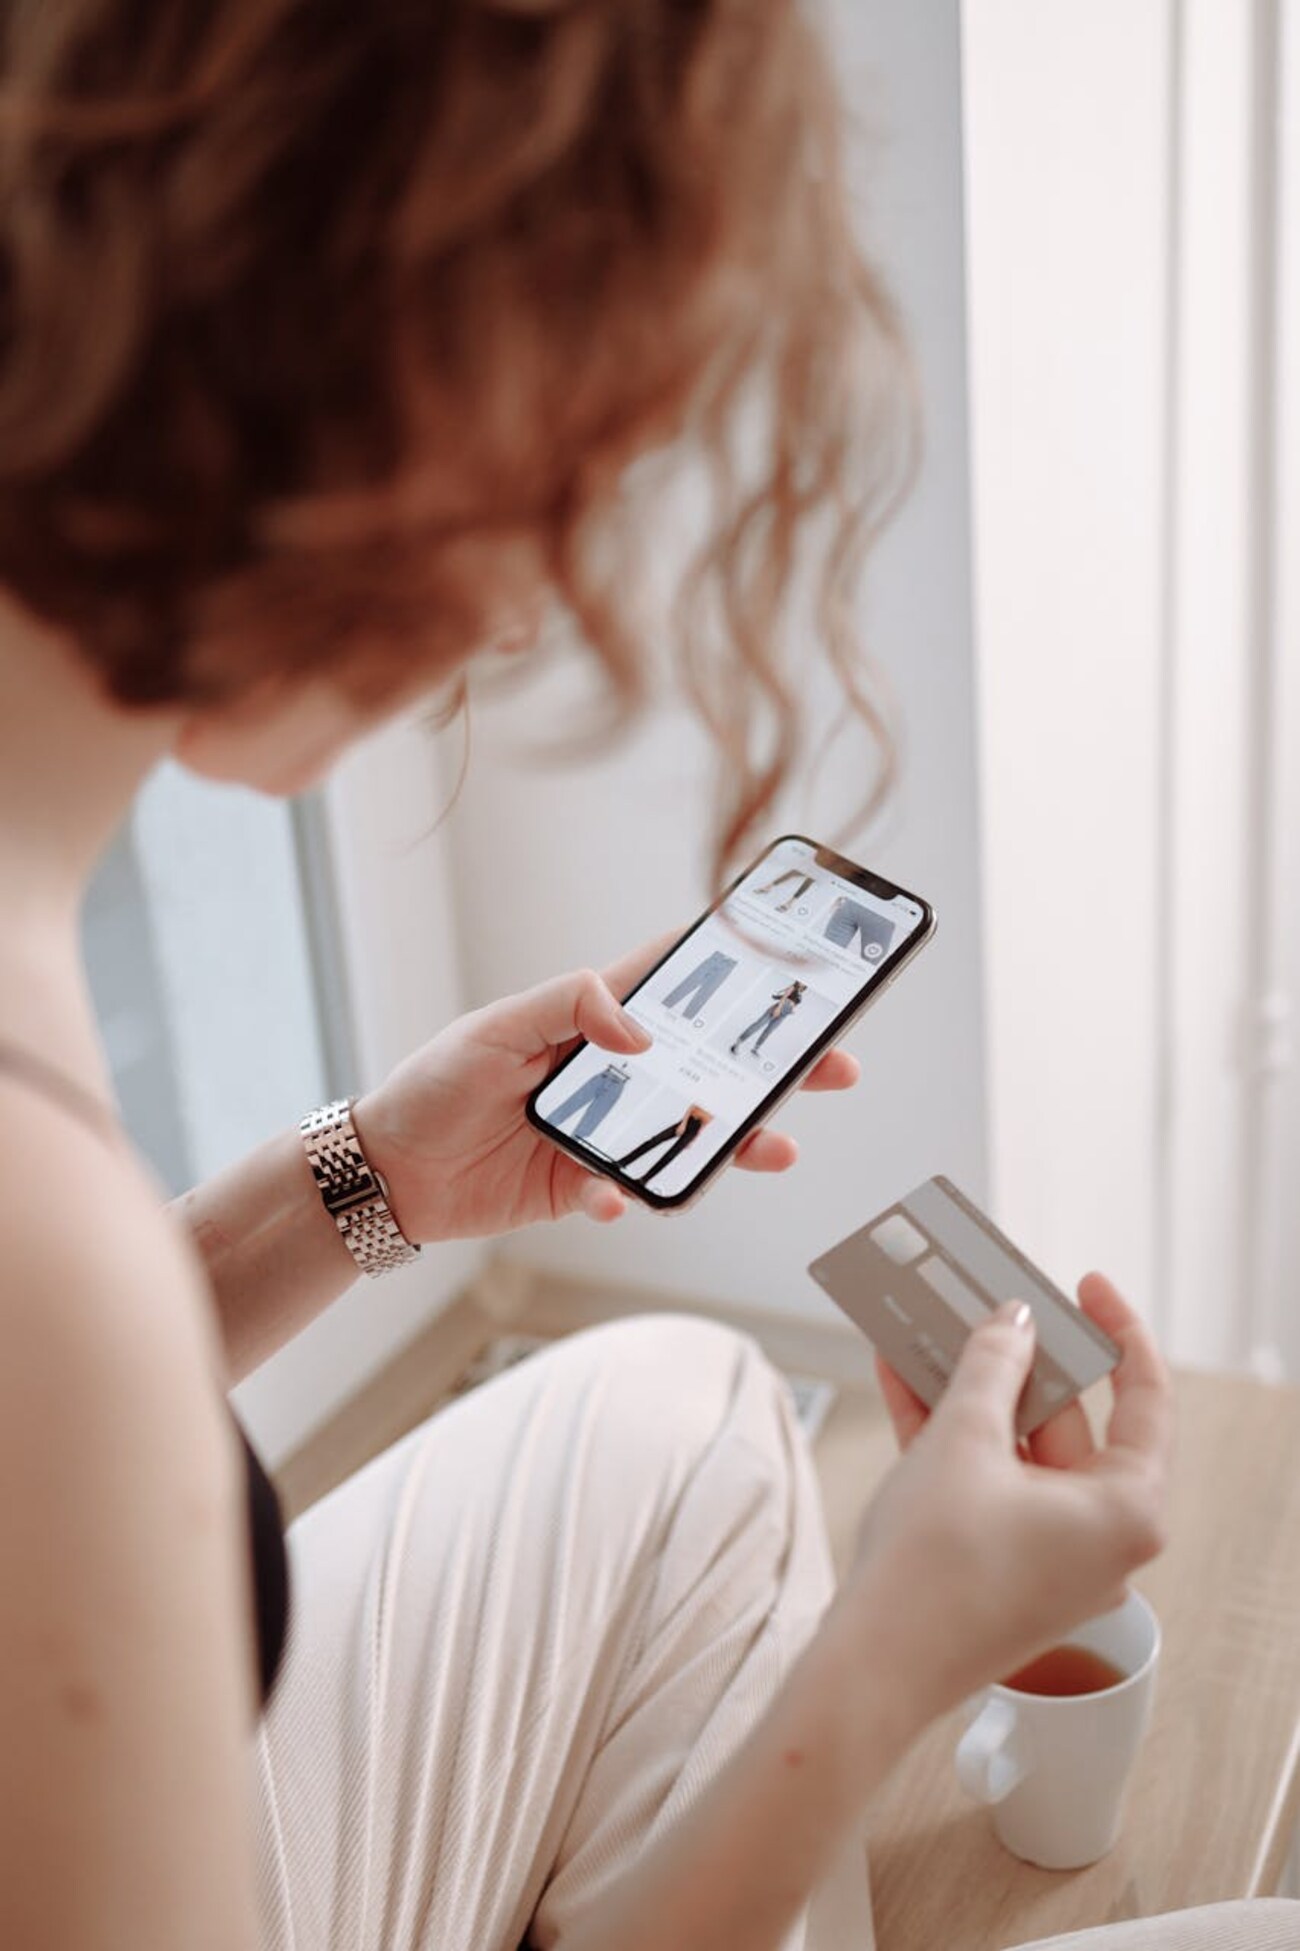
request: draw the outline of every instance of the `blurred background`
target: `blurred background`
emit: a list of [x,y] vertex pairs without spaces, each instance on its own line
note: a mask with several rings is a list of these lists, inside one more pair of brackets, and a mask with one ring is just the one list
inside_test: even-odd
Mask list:
[[[855,122],[853,157],[865,234],[902,304],[925,393],[925,459],[915,494],[874,557],[861,624],[901,703],[906,759],[898,798],[855,851],[936,905],[940,933],[913,970],[851,1036],[865,1075],[854,1094],[786,1107],[802,1163],[779,1181],[730,1174],[690,1213],[596,1228],[578,1219],[489,1243],[433,1248],[397,1277],[357,1287],[236,1393],[251,1434],[272,1462],[282,1459],[471,1282],[540,1276],[595,1291],[632,1286],[741,1317],[782,1317],[858,1360],[859,1351],[805,1271],[808,1260],[930,1173],[947,1172],[1065,1286],[1100,1265],[1130,1293],[1179,1362],[1300,1378],[1300,1079],[1292,1048],[1300,943],[1300,7],[1270,0],[840,0],[825,9]],[[526,754],[572,713],[572,673],[563,664],[477,705],[468,782],[446,819],[460,746],[405,723],[359,750],[323,793],[289,807],[161,771],[103,867],[85,917],[92,979],[127,1120],[170,1190],[181,1190],[328,1096],[360,1090],[460,1011],[689,922],[706,898],[709,758],[686,717],[667,707],[581,770],[538,767]],[[863,754],[840,748],[818,778],[797,784],[774,828],[830,837],[861,795]],[[832,707],[825,681],[809,671],[813,715]]]

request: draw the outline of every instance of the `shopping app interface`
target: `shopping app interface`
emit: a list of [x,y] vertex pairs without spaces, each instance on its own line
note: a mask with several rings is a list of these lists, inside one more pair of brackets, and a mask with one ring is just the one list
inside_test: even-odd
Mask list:
[[545,1120],[585,1150],[663,1196],[683,1191],[842,1011],[868,989],[887,960],[925,920],[919,904],[902,895],[886,901],[818,864],[815,846],[792,839],[773,849],[733,891],[720,911],[692,932],[627,1002],[627,1010],[655,1039],[643,1055],[616,1057],[586,1045],[539,1095],[536,1109]]

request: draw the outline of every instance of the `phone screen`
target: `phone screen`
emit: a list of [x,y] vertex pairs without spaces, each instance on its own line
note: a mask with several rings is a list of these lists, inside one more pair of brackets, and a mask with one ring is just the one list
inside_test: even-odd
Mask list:
[[655,1039],[645,1054],[616,1057],[589,1044],[581,1044],[532,1096],[529,1115],[572,1151],[655,1205],[684,1204],[762,1117],[771,1100],[830,1045],[883,977],[918,948],[933,929],[933,914],[925,902],[810,840],[791,835],[776,842],[666,955],[624,1002],[626,1009]]

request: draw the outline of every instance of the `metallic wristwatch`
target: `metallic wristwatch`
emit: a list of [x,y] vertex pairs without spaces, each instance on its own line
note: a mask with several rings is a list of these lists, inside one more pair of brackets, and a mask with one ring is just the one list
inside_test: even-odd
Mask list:
[[405,1238],[388,1203],[386,1181],[368,1163],[350,1117],[352,1100],[342,1099],[316,1109],[301,1120],[299,1127],[310,1166],[323,1202],[360,1270],[375,1277],[415,1259],[422,1249]]

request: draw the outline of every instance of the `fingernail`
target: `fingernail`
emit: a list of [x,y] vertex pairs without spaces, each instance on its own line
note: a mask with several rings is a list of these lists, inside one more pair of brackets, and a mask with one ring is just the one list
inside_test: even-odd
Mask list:
[[1027,1302],[1011,1300],[1005,1303],[996,1310],[995,1319],[1002,1323],[1012,1326],[1021,1331],[1029,1330],[1033,1321],[1032,1310]]
[[640,1023],[625,1010],[620,1007],[619,1016],[623,1027],[627,1033],[637,1039],[643,1047],[648,1048],[653,1041],[652,1035]]

